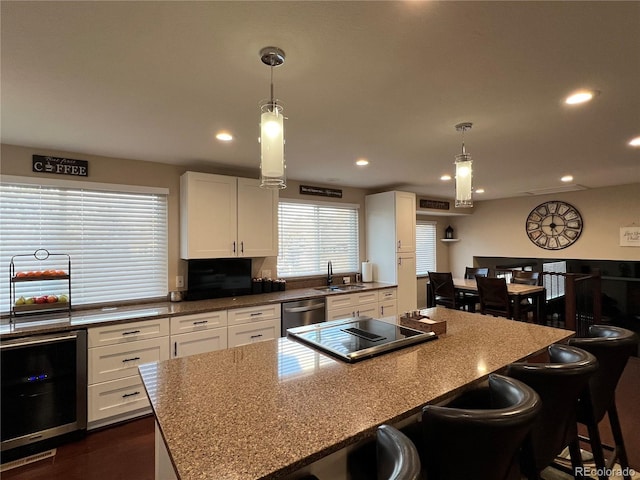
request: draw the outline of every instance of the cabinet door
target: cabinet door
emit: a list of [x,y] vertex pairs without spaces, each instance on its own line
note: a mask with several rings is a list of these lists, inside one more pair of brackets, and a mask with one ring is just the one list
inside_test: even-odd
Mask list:
[[416,261],[415,254],[398,254],[397,267],[398,276],[397,289],[397,307],[400,312],[412,311],[417,309],[417,290]]
[[228,345],[230,348],[238,346],[276,338],[280,337],[280,319],[268,320],[239,325],[235,325],[228,327]]
[[227,327],[208,329],[175,335],[171,335],[171,358],[176,358],[219,350],[227,349]]
[[278,256],[278,239],[277,226],[278,190],[260,188],[259,180],[238,178],[237,206],[238,227],[237,225],[238,256],[255,257]]
[[379,317],[397,316],[397,302],[394,298],[393,300],[387,300],[379,303]]
[[192,172],[186,172],[181,178],[180,202],[181,240],[181,257],[185,259],[230,257],[235,256],[238,248],[237,241],[237,177]]
[[396,192],[396,200],[395,204],[396,210],[396,226],[397,252],[415,252],[416,228],[416,199],[415,194],[407,192]]
[[365,316],[375,318],[378,316],[378,303],[367,303],[369,304],[360,305],[356,307],[356,316]]

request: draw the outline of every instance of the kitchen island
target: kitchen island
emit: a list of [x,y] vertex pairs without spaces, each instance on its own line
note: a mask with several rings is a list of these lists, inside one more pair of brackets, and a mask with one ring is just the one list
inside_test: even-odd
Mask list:
[[337,478],[334,471],[346,471],[345,451],[362,441],[373,437],[378,424],[404,424],[417,416],[425,404],[436,402],[477,383],[509,364],[543,351],[548,345],[566,340],[574,332],[437,307],[426,311],[430,318],[447,320],[447,333],[435,341],[406,348],[353,364],[344,363],[287,338],[283,338],[216,352],[140,366],[140,371],[156,417],[157,457],[157,478],[202,479],[252,479],[285,478],[301,472],[315,473],[321,478],[328,468],[336,468],[329,478]]

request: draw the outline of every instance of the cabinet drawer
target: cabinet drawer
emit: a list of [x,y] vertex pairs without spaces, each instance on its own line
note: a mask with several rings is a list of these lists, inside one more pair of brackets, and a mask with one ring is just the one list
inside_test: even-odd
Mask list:
[[150,407],[150,403],[140,377],[137,375],[125,378],[88,386],[88,421],[91,422],[131,412],[136,410]]
[[392,289],[387,289],[379,290],[378,293],[378,301],[380,302],[384,302],[389,300],[393,300],[397,299],[397,289],[395,288],[390,288]]
[[258,321],[247,324],[230,326],[228,328],[228,345],[230,348],[251,343],[278,338],[280,334],[281,327],[279,318],[274,320]]
[[88,329],[88,348],[123,343],[127,343],[139,340],[160,337],[169,335],[169,318],[160,318],[160,319],[118,324]]
[[351,294],[346,294],[342,295],[331,295],[326,297],[326,307],[327,311],[332,310],[337,308],[341,308],[348,307],[354,304],[355,297]]
[[348,306],[348,307],[337,308],[333,309],[327,309],[326,317],[327,321],[337,320],[342,319],[347,319],[355,316],[355,307]]
[[156,362],[169,359],[169,337],[161,337],[124,344],[119,344],[93,348],[88,349],[88,384],[92,384],[132,376],[138,375],[137,367],[142,364]]
[[355,300],[354,305],[361,305],[369,303],[373,303],[378,301],[378,291],[373,290],[375,291],[360,292],[352,294]]
[[227,348],[227,327],[211,329],[175,335],[171,335],[171,358],[183,357]]
[[199,331],[206,329],[218,328],[227,325],[227,310],[217,311],[198,314],[171,317],[170,324],[171,335],[190,332]]
[[228,325],[235,325],[272,319],[280,319],[281,315],[281,306],[280,302],[275,304],[263,305],[230,310],[228,312]]

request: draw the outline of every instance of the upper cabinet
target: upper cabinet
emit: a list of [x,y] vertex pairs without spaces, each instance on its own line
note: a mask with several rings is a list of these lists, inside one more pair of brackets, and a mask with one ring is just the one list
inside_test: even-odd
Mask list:
[[181,255],[182,259],[277,256],[277,223],[278,191],[259,188],[259,180],[193,172],[187,172],[181,176],[180,206],[181,238]]
[[414,193],[406,192],[393,192],[395,199],[395,213],[396,223],[395,221],[397,244],[397,253],[406,253],[415,252],[416,248],[416,197]]

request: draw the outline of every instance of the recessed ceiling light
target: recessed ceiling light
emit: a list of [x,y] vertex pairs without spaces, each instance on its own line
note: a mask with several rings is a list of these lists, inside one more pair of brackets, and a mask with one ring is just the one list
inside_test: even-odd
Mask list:
[[560,180],[563,182],[569,182],[573,181],[573,176],[571,175],[564,175],[566,176],[562,176]]
[[593,99],[599,92],[595,90],[582,90],[573,93],[565,99],[565,103],[571,105],[584,103],[589,101]]
[[364,166],[369,165],[369,161],[367,159],[361,158],[354,163],[359,166]]
[[233,137],[229,132],[223,131],[216,133],[216,139],[217,139],[224,142],[228,142],[233,140]]
[[480,194],[485,193],[485,189],[483,188],[477,188],[479,189],[475,189],[474,192]]
[[632,139],[628,142],[629,145],[633,147],[640,147],[640,136],[639,136]]
[[440,176],[440,180],[445,181],[449,181],[453,178],[449,175],[447,174]]

